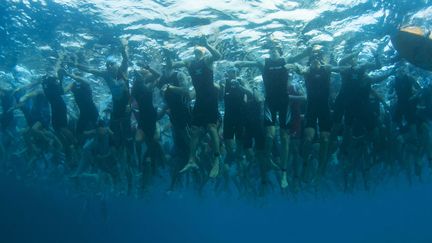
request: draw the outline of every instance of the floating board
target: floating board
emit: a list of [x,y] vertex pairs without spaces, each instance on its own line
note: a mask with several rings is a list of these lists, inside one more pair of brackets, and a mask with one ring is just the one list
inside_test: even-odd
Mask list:
[[396,34],[391,38],[393,46],[397,50],[401,57],[405,58],[409,62],[414,65],[424,69],[432,71],[432,33],[419,27],[411,26],[409,27],[404,27],[398,30]]

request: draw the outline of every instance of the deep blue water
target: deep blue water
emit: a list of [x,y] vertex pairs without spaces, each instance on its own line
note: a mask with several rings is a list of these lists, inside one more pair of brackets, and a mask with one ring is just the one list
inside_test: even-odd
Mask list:
[[74,198],[59,190],[45,189],[29,186],[11,179],[3,178],[0,181],[0,193],[2,197],[0,204],[0,230],[2,242],[160,242],[216,243],[247,242],[253,243],[266,242],[352,242],[427,243],[432,241],[432,232],[430,228],[430,219],[432,215],[432,190],[430,184],[418,185],[409,187],[402,184],[395,186],[385,186],[373,193],[365,193],[359,192],[352,195],[341,195],[323,199],[312,199],[304,201],[295,201],[278,198],[269,198],[264,206],[259,206],[240,200],[216,198],[199,199],[192,196],[186,196],[182,199],[157,194],[146,200],[122,199],[112,199],[106,202],[106,208],[99,199],[87,200]]

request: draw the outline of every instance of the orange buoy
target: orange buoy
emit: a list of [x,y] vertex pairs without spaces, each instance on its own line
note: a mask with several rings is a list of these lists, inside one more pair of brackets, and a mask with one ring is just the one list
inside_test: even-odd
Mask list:
[[412,64],[421,68],[432,71],[432,33],[419,27],[413,26],[405,27],[398,30],[396,34],[391,38],[393,46],[397,50],[401,57],[402,57]]

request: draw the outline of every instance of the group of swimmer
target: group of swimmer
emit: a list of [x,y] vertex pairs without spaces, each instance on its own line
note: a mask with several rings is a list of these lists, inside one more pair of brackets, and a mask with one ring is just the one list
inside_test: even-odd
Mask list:
[[[335,65],[328,65],[323,45],[312,45],[303,56],[284,56],[282,44],[271,39],[266,46],[268,57],[257,60],[226,60],[225,80],[218,83],[214,81],[214,65],[223,58],[220,52],[203,37],[195,48],[191,59],[183,60],[173,57],[172,50],[162,48],[163,63],[160,71],[139,60],[130,60],[127,39],[119,41],[122,59],[120,63],[108,57],[105,69],[93,68],[83,63],[72,53],[59,53],[52,70],[38,80],[14,89],[0,89],[1,105],[1,144],[0,149],[2,169],[10,170],[17,157],[26,159],[26,173],[32,173],[41,161],[48,167],[63,166],[65,175],[71,180],[82,180],[86,175],[97,174],[101,181],[120,191],[123,180],[128,194],[136,188],[146,189],[151,186],[154,178],[169,174],[170,180],[168,191],[173,191],[191,181],[201,191],[207,183],[214,181],[218,188],[234,187],[241,193],[262,193],[277,183],[279,188],[298,192],[311,185],[317,188],[325,181],[336,181],[344,191],[352,191],[360,180],[365,189],[370,189],[370,175],[374,169],[395,174],[403,172],[411,182],[413,174],[421,180],[427,163],[432,169],[432,85],[421,87],[415,78],[410,74],[406,64],[399,65],[389,74],[371,76],[370,72],[381,68],[379,58],[371,62],[359,62],[359,52],[348,53]],[[99,110],[92,93],[95,83],[88,80],[89,74],[100,80],[110,89],[111,104],[106,110]],[[384,93],[374,87],[390,77],[394,77],[391,88]],[[17,133],[22,135],[23,147],[17,152],[12,149]],[[261,74],[262,82],[242,74],[245,70]],[[24,129],[17,130],[18,114],[22,114],[26,123]],[[66,104],[64,97],[70,91],[77,106]],[[155,106],[154,97],[159,95],[165,102],[159,107]],[[340,88],[334,91],[335,76],[341,80]],[[69,111],[76,106],[76,118]],[[299,82],[293,82],[293,76],[301,77]],[[170,123],[160,122],[166,115]],[[172,141],[172,146],[165,146],[164,141]],[[132,62],[136,63],[132,71],[129,66]],[[133,179],[140,175],[138,184]]]

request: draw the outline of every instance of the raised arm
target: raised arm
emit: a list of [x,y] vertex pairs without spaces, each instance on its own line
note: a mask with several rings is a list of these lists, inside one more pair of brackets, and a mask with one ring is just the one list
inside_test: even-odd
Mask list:
[[82,71],[92,74],[96,76],[104,78],[105,77],[105,73],[106,72],[95,69],[89,67],[80,63],[78,63],[78,59],[76,55],[72,55],[67,62],[67,64],[73,67],[75,67]]
[[59,52],[58,57],[54,66],[54,72],[60,80],[62,80],[64,72],[62,71],[62,67],[63,61],[65,56],[63,52]]
[[25,85],[23,85],[15,89],[13,92],[15,94],[22,91],[23,90],[30,89],[40,84],[41,84],[41,80],[39,80]]
[[205,37],[202,37],[202,43],[205,48],[210,52],[211,56],[205,60],[209,63],[207,64],[214,64],[212,63],[220,59],[222,56],[219,51],[217,51],[214,47],[210,45]]
[[288,70],[293,71],[300,75],[303,75],[307,73],[308,69],[308,68],[302,65],[295,63],[293,64],[286,64],[284,67]]
[[173,62],[171,63],[171,67],[175,69],[176,68],[188,67],[189,65],[189,61],[179,61],[177,62]]
[[127,39],[123,39],[121,40],[122,48],[121,50],[122,60],[119,72],[122,72],[125,77],[127,77],[128,65],[129,61],[128,52],[128,41]]
[[[65,75],[68,76],[74,80],[78,82],[84,83],[88,84],[88,81],[83,78],[72,73],[69,73],[65,72]],[[66,93],[70,91],[73,88],[74,84],[73,82],[71,83],[67,86],[64,88],[64,92]]]
[[183,73],[179,73],[178,72],[177,77],[179,81],[179,86],[175,86],[169,85],[167,88],[167,90],[173,91],[175,93],[186,95],[190,95],[189,88],[187,85],[187,79],[185,74]]
[[359,52],[352,52],[352,53],[345,55],[339,62],[339,66],[349,66],[349,64],[353,59],[354,58],[357,56],[358,56]]
[[15,110],[21,107],[25,104],[25,102],[31,98],[36,96],[37,95],[41,94],[42,92],[41,90],[37,90],[28,93],[21,97],[19,101],[12,107],[7,111],[9,112]]
[[155,80],[159,79],[160,77],[162,75],[153,68],[149,66],[145,67],[149,70],[152,75],[152,79]]
[[103,78],[105,77],[105,71],[102,71],[85,66],[81,64],[76,64],[75,66],[82,71],[93,74],[93,75]]
[[86,80],[83,78],[72,73],[66,73],[66,75],[70,77],[76,81],[79,82],[88,83],[87,80]]
[[264,68],[264,64],[262,62],[258,61],[236,61],[232,64],[234,64],[234,66],[239,68],[248,67],[248,68],[255,67],[260,68],[258,69],[263,70]]
[[188,88],[185,74],[181,73],[179,73],[178,72],[177,77],[179,81],[179,86],[169,85],[171,84],[166,84],[161,87],[161,91],[164,92],[168,91],[169,90],[171,92],[182,95],[186,95],[190,96],[189,88]]
[[379,83],[385,80],[390,76],[393,74],[391,73],[385,73],[387,74],[383,74],[374,76],[369,76],[369,75],[367,76],[371,79],[371,83]]
[[307,49],[306,49],[302,52],[294,56],[284,57],[286,63],[294,63],[298,62],[307,57],[310,55],[311,49],[309,46]]
[[386,109],[387,110],[391,109],[390,108],[388,104],[387,104],[385,100],[376,90],[372,88],[371,91],[371,95],[375,97],[381,102]]

